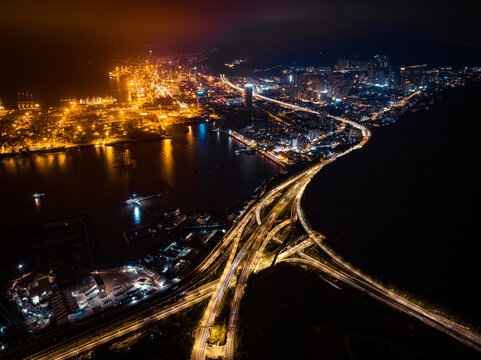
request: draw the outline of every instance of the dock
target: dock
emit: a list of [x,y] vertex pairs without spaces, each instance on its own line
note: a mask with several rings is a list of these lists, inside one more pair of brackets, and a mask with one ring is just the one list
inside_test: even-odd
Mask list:
[[137,197],[135,194],[130,198],[121,202],[122,205],[127,205],[125,206],[131,205],[135,205],[133,204],[140,206],[142,205],[141,202],[142,201],[152,198],[157,197],[161,197],[161,194],[160,193],[156,194],[142,197]]
[[240,136],[234,131],[229,131],[228,134],[235,139],[245,145],[249,147],[249,148],[258,152],[272,161],[281,166],[284,168],[287,164],[278,159],[273,155],[266,151],[262,150],[258,147],[256,146],[252,146],[252,144],[247,141]]

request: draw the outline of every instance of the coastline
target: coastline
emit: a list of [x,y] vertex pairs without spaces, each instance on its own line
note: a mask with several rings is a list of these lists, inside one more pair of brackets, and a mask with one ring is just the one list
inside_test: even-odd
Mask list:
[[171,140],[173,136],[161,135],[156,135],[152,137],[140,138],[117,138],[101,144],[96,141],[87,142],[87,143],[74,144],[62,145],[62,146],[44,149],[32,150],[17,152],[4,153],[0,153],[0,159],[16,158],[20,158],[32,155],[51,153],[64,152],[70,149],[76,149],[86,148],[94,146],[112,146],[120,144],[131,143],[135,143],[155,141]]
[[252,145],[245,141],[241,138],[238,136],[236,132],[232,131],[233,132],[227,132],[229,136],[230,136],[245,145],[250,147],[259,153],[283,168],[284,169],[289,164],[286,164],[280,161],[273,156],[268,153],[264,151],[263,151],[257,147],[252,147]]
[[[471,284],[479,275],[479,270],[474,267],[476,260],[475,242],[469,235],[474,220],[468,204],[479,200],[479,191],[474,187],[477,177],[470,173],[469,169],[476,157],[477,147],[473,145],[478,126],[474,120],[476,106],[468,108],[481,89],[479,85],[446,91],[441,100],[428,111],[406,114],[394,125],[377,129],[371,144],[362,151],[342,160],[326,170],[321,177],[316,177],[307,188],[302,204],[310,224],[325,235],[327,244],[355,266],[388,286],[398,290],[434,309],[445,311],[465,323],[478,328],[481,315],[477,306],[479,299],[472,291]],[[456,127],[451,123],[454,118],[458,118]],[[473,129],[468,133],[463,132],[467,128]],[[449,105],[454,110],[448,111]],[[450,146],[446,149],[447,140]]]

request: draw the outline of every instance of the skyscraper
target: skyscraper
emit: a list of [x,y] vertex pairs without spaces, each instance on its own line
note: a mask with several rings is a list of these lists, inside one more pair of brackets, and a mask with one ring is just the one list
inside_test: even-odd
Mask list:
[[250,108],[251,106],[252,108],[253,92],[253,84],[249,83],[246,83],[244,87],[244,98],[245,106]]
[[297,72],[293,75],[291,74],[289,79],[291,84],[292,90],[292,96],[294,99],[298,99],[301,97],[302,85],[302,74],[299,72]]

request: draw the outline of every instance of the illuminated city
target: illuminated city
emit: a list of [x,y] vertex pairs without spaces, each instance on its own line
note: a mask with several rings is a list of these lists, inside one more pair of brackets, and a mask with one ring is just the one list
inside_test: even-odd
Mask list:
[[[472,231],[478,228],[470,207],[479,203],[478,179],[472,168],[478,156],[479,98],[481,94],[481,49],[462,28],[436,42],[419,37],[408,46],[401,26],[390,35],[372,35],[370,26],[382,33],[381,22],[356,23],[351,15],[330,24],[335,45],[324,27],[314,30],[325,8],[337,12],[335,4],[290,3],[259,5],[246,10],[220,2],[207,12],[208,5],[173,6],[118,4],[107,1],[92,13],[78,6],[48,4],[37,13],[59,31],[55,36],[20,5],[5,5],[5,11],[29,14],[25,21],[0,15],[1,27],[17,29],[19,40],[36,27],[41,46],[6,42],[0,84],[0,162],[2,267],[0,301],[0,358],[17,359],[293,359],[476,359],[481,352],[481,318],[476,284],[480,276]],[[353,26],[359,28],[359,48],[342,34]],[[38,58],[24,56],[16,63],[13,52],[38,51]],[[442,20],[432,20],[433,34],[443,34]],[[65,54],[55,53],[56,44],[64,44]],[[199,23],[199,13],[215,25]],[[47,9],[66,19],[52,18]],[[103,28],[103,16],[112,29]]]

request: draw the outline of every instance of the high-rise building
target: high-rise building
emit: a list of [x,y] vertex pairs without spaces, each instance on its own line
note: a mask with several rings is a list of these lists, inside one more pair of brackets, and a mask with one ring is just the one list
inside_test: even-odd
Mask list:
[[359,129],[355,128],[351,128],[349,131],[349,140],[350,144],[356,143],[362,139],[362,133]]
[[390,65],[390,59],[388,56],[384,55],[376,55],[374,58],[375,63],[377,68],[382,69],[388,69]]
[[253,95],[253,84],[249,83],[246,83],[244,87],[244,102],[246,107],[252,107]]
[[292,89],[292,96],[294,99],[298,99],[301,97],[302,85],[302,75],[300,72],[296,72],[293,76],[291,74],[289,79],[291,83]]
[[308,132],[308,137],[311,141],[321,136],[322,134],[321,130],[319,129],[310,129]]
[[297,140],[295,143],[295,147],[296,147],[298,151],[305,149],[308,144],[309,143],[307,138],[305,137],[307,136],[299,136],[298,135]]

